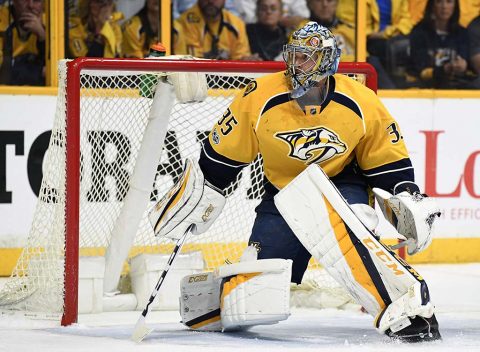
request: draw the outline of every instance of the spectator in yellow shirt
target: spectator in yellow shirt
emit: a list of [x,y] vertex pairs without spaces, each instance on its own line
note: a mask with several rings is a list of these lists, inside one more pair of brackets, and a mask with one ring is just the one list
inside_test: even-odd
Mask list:
[[368,62],[374,66],[379,73],[379,87],[387,89],[392,88],[396,88],[396,83],[394,83],[391,76],[395,72],[399,70],[397,61],[393,62],[393,58],[391,58],[391,53],[396,52],[395,56],[406,58],[408,54],[408,35],[414,26],[408,10],[408,0],[367,0],[367,50],[369,55]]
[[45,41],[46,33],[43,18],[43,4],[42,0],[13,0],[11,6],[6,5],[0,6],[0,84],[13,85],[29,85],[38,86],[45,85]]
[[224,9],[225,0],[198,0],[197,4],[186,11],[174,22],[174,53],[191,55],[197,57],[216,59],[230,59],[234,60],[249,59],[251,55],[248,39],[246,32],[245,25],[241,19],[228,11]]
[[[413,27],[413,22],[409,10],[409,0],[392,0],[388,1],[378,0],[366,0],[366,34],[369,35],[375,32],[374,36],[386,38],[390,38],[395,35],[399,34],[408,35]],[[345,23],[354,24],[356,20],[356,1],[347,1],[343,0],[339,2],[337,9],[337,17]],[[384,20],[389,16],[389,21]],[[386,3],[388,7],[383,7]],[[384,11],[388,8],[390,11]]]
[[120,12],[114,12],[114,5],[113,0],[88,0],[86,15],[82,17],[72,16],[69,21],[69,57],[82,57],[86,56],[93,57],[101,57],[112,58],[121,56],[122,36],[122,32],[118,21],[124,17]]
[[[307,0],[307,5],[310,12],[310,20],[316,22],[328,28],[335,36],[337,40],[338,46],[341,50],[341,61],[351,62],[355,60],[355,29],[353,25],[349,24],[338,18],[336,14],[339,0]],[[309,20],[306,20],[299,25],[303,27]]]
[[150,45],[157,43],[159,40],[158,34],[159,28],[159,0],[146,0],[145,5],[139,12],[124,24],[123,29],[123,55],[126,57],[142,58],[148,56]]

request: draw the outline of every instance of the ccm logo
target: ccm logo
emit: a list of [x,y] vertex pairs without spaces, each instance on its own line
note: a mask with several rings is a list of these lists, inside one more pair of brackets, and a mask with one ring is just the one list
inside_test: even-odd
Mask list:
[[209,205],[202,216],[203,223],[204,222],[206,222],[210,216],[214,209],[213,205],[211,204],[209,204]]
[[393,273],[398,276],[406,274],[399,267],[398,263],[394,259],[383,247],[379,246],[371,239],[367,238],[362,241],[367,248],[372,252],[383,262],[384,262],[387,267],[392,270]]
[[188,282],[191,283],[206,281],[207,281],[207,279],[208,275],[204,274],[206,275],[198,275],[190,277]]

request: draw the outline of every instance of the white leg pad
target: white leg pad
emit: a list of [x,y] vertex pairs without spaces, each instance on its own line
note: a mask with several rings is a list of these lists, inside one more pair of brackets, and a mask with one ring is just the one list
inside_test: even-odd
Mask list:
[[409,287],[408,292],[395,301],[394,301],[380,314],[376,317],[375,324],[379,332],[383,333],[389,329],[394,333],[403,329],[411,324],[409,317],[414,317],[418,315],[427,318],[433,317],[434,307],[429,301],[425,305],[422,301],[422,291],[421,284],[417,282],[413,286]]
[[289,317],[290,313],[290,282],[292,261],[280,259],[267,259],[263,260],[255,260],[222,266],[215,273],[205,273],[197,275],[190,275],[181,280],[180,312],[183,324],[195,330],[214,331],[228,331],[241,329],[256,325],[274,324]]
[[221,280],[211,272],[187,276],[182,279],[180,285],[181,289],[180,304],[180,314],[182,318],[182,323],[192,329],[203,331],[221,331],[222,327],[220,313]]
[[[275,196],[275,203],[280,213],[304,246],[351,295],[360,304],[374,317],[383,312],[386,307],[386,302],[395,302],[407,293],[411,287],[418,283],[424,283],[423,279],[407,264],[397,257],[375,238],[374,234],[363,224],[329,179],[317,165],[311,165]],[[359,254],[360,260],[353,264],[347,261],[347,256],[355,252]],[[342,222],[350,229],[351,233],[343,237],[339,230]],[[364,274],[359,275],[360,266],[364,267]],[[419,312],[424,308],[418,307]]]
[[268,325],[277,323],[288,318],[290,314],[289,303],[290,298],[291,260],[277,259],[265,259],[234,264],[220,267],[217,275],[224,279],[221,301],[221,319],[224,330],[232,330],[255,325]]

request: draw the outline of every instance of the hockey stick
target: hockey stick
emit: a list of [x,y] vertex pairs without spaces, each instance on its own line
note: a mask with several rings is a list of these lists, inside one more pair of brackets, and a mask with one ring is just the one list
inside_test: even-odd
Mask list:
[[149,306],[153,303],[164,280],[176,256],[180,251],[182,246],[185,241],[186,237],[192,232],[195,226],[196,225],[192,224],[188,228],[182,236],[182,237],[177,240],[176,245],[172,252],[162,273],[149,299],[136,324],[133,332],[131,338],[134,341],[138,343],[142,341],[153,329],[148,327],[146,324],[146,317],[149,311]]

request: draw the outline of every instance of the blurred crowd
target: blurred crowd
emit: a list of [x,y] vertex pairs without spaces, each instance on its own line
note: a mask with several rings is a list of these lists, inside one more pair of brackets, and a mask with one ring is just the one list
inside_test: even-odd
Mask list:
[[[414,87],[444,89],[473,89],[480,87],[480,0],[367,0],[366,19],[367,59],[378,71],[380,88],[389,89]],[[291,32],[312,19],[329,28],[335,35],[342,50],[341,61],[355,61],[356,42],[356,0],[172,0],[173,25],[172,32],[174,54],[185,54],[204,58],[230,60],[282,60],[282,48]],[[146,57],[149,53],[150,45],[159,42],[160,0],[67,0],[65,5],[68,11],[68,44],[65,51],[68,58],[83,57]],[[0,0],[0,84],[17,85],[45,85],[45,50],[46,36],[44,0]]]

